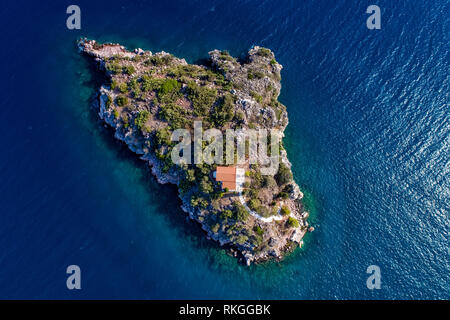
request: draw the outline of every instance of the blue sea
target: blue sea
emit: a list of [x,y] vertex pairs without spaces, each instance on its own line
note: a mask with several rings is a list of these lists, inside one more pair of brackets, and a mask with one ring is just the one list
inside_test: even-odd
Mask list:
[[[449,157],[450,135],[449,97],[450,87],[450,4],[447,0],[307,1],[230,0],[164,1],[13,1],[0,5],[0,19],[2,26],[0,118],[0,134],[3,145],[0,160],[0,299],[423,299],[450,299],[449,256],[450,162]],[[207,57],[208,51],[219,48],[241,57],[255,44],[271,48],[283,66],[281,102],[287,106],[290,121],[284,141],[297,180],[305,195],[305,200],[315,231],[306,236],[305,245],[282,261],[244,267],[214,243],[207,240],[198,225],[185,219],[174,186],[159,186],[144,163],[127,150],[99,120],[91,102],[101,80],[74,44],[79,37],[121,43],[131,50],[138,47],[155,52],[163,50],[195,62]],[[73,3],[81,7],[81,30],[66,29],[66,8]],[[81,290],[66,289],[66,267],[73,264],[81,267]],[[373,3],[381,7],[381,31],[366,28],[367,7]],[[378,265],[381,272],[381,289],[368,290],[366,283],[369,265]]]

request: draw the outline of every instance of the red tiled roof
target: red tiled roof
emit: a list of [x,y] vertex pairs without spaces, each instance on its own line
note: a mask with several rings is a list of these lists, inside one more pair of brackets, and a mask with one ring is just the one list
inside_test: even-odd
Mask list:
[[235,182],[222,182],[222,187],[223,189],[227,188],[229,190],[234,190],[236,189],[236,185]]
[[224,189],[226,188],[230,190],[235,190],[236,188],[236,167],[222,167],[218,166],[216,170],[216,181],[218,181],[222,182],[222,188]]
[[236,174],[220,174],[216,173],[216,181],[222,181],[235,182],[236,180]]

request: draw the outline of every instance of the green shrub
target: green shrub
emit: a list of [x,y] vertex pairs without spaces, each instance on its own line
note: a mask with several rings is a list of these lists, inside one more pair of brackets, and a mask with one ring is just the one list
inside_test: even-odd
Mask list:
[[162,95],[161,96],[178,91],[180,88],[180,84],[177,80],[173,79],[165,79],[161,85],[161,86],[158,92],[158,95]]
[[209,203],[208,202],[206,199],[202,198],[199,200],[199,206],[204,209],[205,208],[207,207]]
[[261,203],[259,199],[251,199],[248,204],[249,208],[253,210],[257,210],[261,205]]
[[116,80],[112,80],[111,85],[111,89],[114,90],[118,87],[118,82]]
[[244,121],[245,117],[245,115],[242,110],[241,112],[239,109],[239,111],[235,113],[234,120],[235,121],[239,123]]
[[271,51],[269,49],[265,48],[259,48],[258,52],[256,53],[260,56],[266,57],[270,57],[271,55]]
[[235,216],[237,221],[246,221],[249,215],[248,211],[245,208],[241,203],[235,202],[234,207]]
[[177,80],[168,78],[170,79],[165,79],[161,84],[160,88],[158,90],[158,96],[159,100],[163,103],[173,103],[178,99],[181,97],[181,93],[179,92],[181,85]]
[[255,226],[253,229],[256,234],[260,236],[262,236],[264,233],[264,231],[260,226],[256,225]]
[[162,172],[167,173],[169,170],[173,165],[173,163],[171,158],[170,155],[169,157],[170,153],[169,151],[166,155],[165,159],[164,160],[164,164],[162,170]]
[[258,189],[262,187],[264,179],[258,168],[256,171],[252,171],[251,174],[252,181],[251,185],[253,189]]
[[233,217],[233,213],[232,211],[227,209],[228,210],[223,210],[220,215],[220,218],[225,221]]
[[237,90],[241,90],[243,89],[243,85],[244,84],[240,83],[233,82],[232,85],[233,88]]
[[129,118],[127,113],[123,113],[122,116],[122,120],[124,124],[124,126],[126,129],[129,125]]
[[171,139],[171,133],[169,129],[167,128],[163,128],[158,130],[157,129],[156,135],[155,137],[157,146],[161,146],[165,145],[170,146],[172,142]]
[[211,230],[213,233],[217,233],[220,227],[221,226],[217,223],[215,224],[211,227]]
[[128,87],[126,83],[120,83],[118,86],[118,88],[121,93],[125,93],[128,92]]
[[198,66],[194,65],[177,65],[172,67],[167,71],[167,75],[171,77],[178,78],[188,77],[195,78],[200,76],[204,71],[204,69]]
[[282,206],[281,210],[280,211],[281,214],[284,215],[289,215],[290,213],[290,209],[286,206]]
[[271,210],[271,215],[277,215],[278,213],[278,209],[275,205],[274,207],[275,204],[272,203],[271,205],[273,205],[272,209]]
[[260,71],[253,71],[253,74],[255,78],[260,79],[264,78],[264,73]]
[[117,62],[113,60],[113,61],[106,63],[106,69],[109,71],[114,74],[117,74],[122,72],[122,66]]
[[211,171],[211,167],[208,164],[204,163],[202,164],[196,164],[195,171],[196,177],[199,181],[200,180],[204,177],[203,176],[209,175]]
[[187,110],[186,110],[180,106],[174,103],[167,103],[169,104],[165,104],[161,105],[160,113],[159,114],[161,118],[167,121],[172,128],[173,129],[183,128],[186,127],[187,122],[188,118],[187,119],[188,114]]
[[166,55],[162,56],[160,55],[156,56],[157,55],[150,57],[144,62],[145,65],[162,66],[169,65],[173,60],[173,56],[171,55]]
[[243,234],[239,235],[236,239],[236,242],[241,245],[243,245],[248,239],[249,238],[245,235],[241,235]]
[[258,198],[259,189],[253,189],[251,188],[246,190],[248,190],[248,196],[251,198]]
[[260,206],[257,211],[261,216],[265,217],[269,217],[273,214],[272,213],[269,208],[268,208],[264,206]]
[[116,104],[121,107],[124,107],[122,106],[128,105],[128,98],[126,96],[120,95],[116,98]]
[[221,97],[220,96],[218,103],[215,108],[211,111],[210,120],[214,125],[221,127],[226,123],[232,120],[234,113],[234,106],[235,100],[231,94],[227,94]]
[[210,194],[214,191],[213,186],[213,185],[210,180],[207,176],[203,177],[203,178],[200,183],[200,191],[204,193],[205,194]]
[[279,186],[283,185],[291,181],[293,177],[292,174],[291,170],[283,163],[281,162],[277,173],[275,176],[275,178]]
[[297,228],[299,227],[299,223],[298,220],[292,217],[289,217],[287,221],[287,224],[291,227]]
[[188,97],[191,101],[193,105],[194,113],[197,116],[206,116],[211,108],[217,96],[217,92],[215,89],[211,89],[206,87],[202,87],[198,86],[195,82],[192,81],[188,83],[187,89]]
[[146,92],[156,90],[158,90],[161,86],[163,82],[163,79],[155,78],[152,77],[148,75],[143,75],[141,79],[142,80],[142,84],[141,86],[142,90]]
[[250,94],[250,96],[254,98],[257,102],[261,104],[263,100],[262,96],[253,91],[251,91]]
[[140,87],[138,79],[135,77],[133,78],[128,82],[128,86],[130,90],[140,90]]
[[230,61],[234,61],[234,58],[230,56],[229,52],[225,50],[222,50],[219,55],[220,59]]
[[263,187],[271,189],[275,188],[277,185],[277,183],[273,176],[267,175],[266,174],[263,178],[263,184],[262,182]]
[[191,169],[187,169],[189,170],[185,170],[185,178],[189,183],[193,183],[195,180],[196,179],[195,174],[195,170]]
[[199,207],[204,209],[205,208],[208,206],[208,201],[205,199],[201,197],[193,196],[190,202],[191,206],[195,207]]
[[278,196],[279,198],[286,199],[289,197],[289,194],[286,192],[283,191],[279,193]]
[[131,75],[136,72],[136,70],[134,66],[132,65],[128,65],[123,68],[123,73],[126,73],[127,75]]
[[105,103],[106,109],[109,109],[112,103],[112,99],[111,96],[107,95],[107,98]]
[[142,131],[146,122],[148,121],[150,117],[150,113],[146,110],[139,112],[137,116],[134,121],[135,124],[138,129]]
[[271,65],[273,65],[277,64],[277,60],[276,62],[275,58],[272,58],[270,62]]

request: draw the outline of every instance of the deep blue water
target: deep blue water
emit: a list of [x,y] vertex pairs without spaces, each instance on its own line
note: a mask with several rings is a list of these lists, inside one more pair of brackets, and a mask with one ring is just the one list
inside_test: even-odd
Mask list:
[[[449,149],[450,3],[445,0],[389,1],[160,1],[77,1],[82,13],[82,30],[76,31],[65,29],[66,8],[73,1],[26,2],[20,0],[0,5],[0,20],[2,24],[0,131],[3,146],[0,161],[0,298],[163,298],[349,299],[450,298],[449,261]],[[303,189],[315,231],[306,237],[304,246],[281,262],[244,267],[204,237],[196,225],[186,220],[173,187],[158,185],[144,166],[102,126],[90,104],[99,80],[75,49],[74,42],[80,36],[106,41],[120,42],[130,48],[141,47],[155,52],[163,49],[192,62],[205,57],[213,48],[225,49],[241,57],[253,44],[272,48],[283,67],[281,101],[287,106],[290,119],[285,141],[296,179]],[[66,290],[66,266],[78,264],[82,271],[82,291]],[[370,291],[366,286],[366,267],[374,264],[381,267],[382,289]],[[372,3],[381,7],[382,30],[366,29],[366,9]]]

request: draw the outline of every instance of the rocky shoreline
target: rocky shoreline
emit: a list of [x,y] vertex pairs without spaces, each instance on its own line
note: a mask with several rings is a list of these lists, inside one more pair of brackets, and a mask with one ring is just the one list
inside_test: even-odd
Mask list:
[[[271,259],[281,260],[285,254],[303,243],[302,239],[307,232],[312,230],[307,221],[308,215],[301,202],[303,195],[292,177],[291,166],[285,150],[281,149],[280,156],[287,179],[279,172],[275,178],[261,177],[258,166],[250,165],[246,167],[247,190],[242,195],[251,206],[263,216],[278,216],[271,222],[246,214],[238,204],[236,194],[224,192],[210,177],[215,167],[201,166],[183,167],[171,164],[167,156],[172,145],[167,141],[161,143],[162,135],[178,127],[190,128],[190,122],[185,123],[164,108],[176,108],[187,119],[215,123],[216,115],[228,97],[232,97],[231,107],[225,112],[223,128],[249,128],[253,127],[276,128],[283,132],[288,123],[287,111],[277,100],[281,88],[280,73],[282,67],[269,49],[254,47],[249,51],[247,61],[242,64],[225,52],[216,50],[210,52],[210,66],[189,65],[184,59],[179,59],[165,52],[153,53],[139,49],[130,51],[118,44],[100,44],[93,40],[80,39],[78,45],[79,51],[98,62],[99,70],[106,73],[111,82],[103,84],[99,90],[99,117],[115,130],[115,137],[127,144],[130,149],[150,165],[153,174],[160,184],[172,183],[178,186],[183,211],[192,219],[198,222],[209,238],[230,249],[234,256],[240,256],[246,265]],[[211,92],[213,109],[199,115],[196,108],[199,104],[195,98],[207,96]],[[170,81],[176,87],[169,97],[162,89]],[[251,200],[259,198],[257,207]],[[146,114],[145,121],[139,120]],[[286,214],[281,216],[280,209]]]

